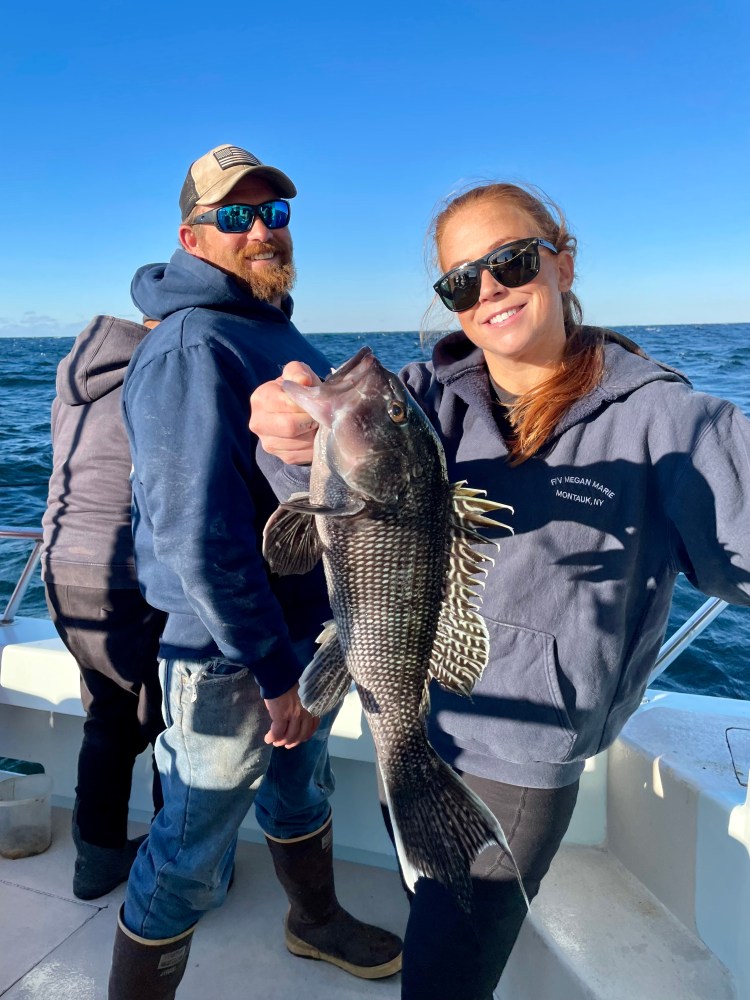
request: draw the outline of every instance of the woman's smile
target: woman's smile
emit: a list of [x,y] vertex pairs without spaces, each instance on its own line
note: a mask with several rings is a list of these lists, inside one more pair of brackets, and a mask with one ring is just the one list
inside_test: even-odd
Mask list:
[[525,306],[516,306],[491,315],[485,322],[489,325],[494,326],[508,325],[509,322],[517,317]]

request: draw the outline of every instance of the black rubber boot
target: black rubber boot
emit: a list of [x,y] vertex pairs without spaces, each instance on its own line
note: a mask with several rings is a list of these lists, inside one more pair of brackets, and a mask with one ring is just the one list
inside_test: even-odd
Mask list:
[[392,975],[401,970],[402,942],[398,936],[387,931],[359,921],[341,907],[336,897],[333,872],[331,818],[321,829],[305,837],[282,841],[266,836],[276,872],[290,902],[285,928],[285,939],[288,950],[295,955],[329,962],[360,978],[375,979]]
[[154,941],[141,938],[125,928],[120,908],[109,981],[108,1000],[173,1000],[186,969],[194,927],[172,938]]
[[73,892],[76,897],[83,900],[92,900],[104,895],[126,881],[140,845],[146,839],[146,835],[130,840],[121,848],[111,848],[94,845],[82,841],[75,826],[73,826],[73,838],[78,852],[74,867]]

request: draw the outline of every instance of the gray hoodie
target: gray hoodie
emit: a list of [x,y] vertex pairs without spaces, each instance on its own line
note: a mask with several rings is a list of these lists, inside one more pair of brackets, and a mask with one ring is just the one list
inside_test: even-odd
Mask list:
[[[429,738],[442,757],[466,772],[516,785],[559,788],[579,777],[586,759],[609,746],[640,702],[665,633],[675,579],[681,571],[704,593],[750,606],[750,422],[732,403],[693,391],[683,374],[608,342],[602,383],[568,409],[541,455],[509,468],[506,444],[498,428],[484,355],[459,331],[437,343],[430,363],[409,364],[400,374],[443,440],[450,478],[487,491],[488,498],[513,505],[513,534],[485,532],[500,544],[484,548],[495,561],[486,578],[481,610],[490,634],[490,661],[470,698],[461,698],[432,683]],[[304,487],[305,469],[281,466],[267,455],[262,462],[280,497]]]
[[486,582],[481,611],[491,635],[491,661],[469,700],[431,685],[430,738],[441,755],[468,772],[519,785],[558,787],[576,779],[586,759],[610,745],[641,700],[665,632],[675,579],[680,571],[701,591],[736,604],[750,605],[750,422],[733,404],[695,391],[680,373],[609,342],[605,348],[605,372],[601,384],[567,411],[542,454],[512,468],[506,463],[507,449],[496,424],[484,356],[459,332],[437,344],[430,364],[410,364],[401,375],[430,417],[444,442],[450,475],[515,508],[512,538],[497,532],[500,547]]
[[142,325],[109,316],[96,316],[76,340],[71,352],[58,364],[56,394],[52,407],[53,469],[49,484],[48,503],[43,519],[44,548],[42,558],[42,579],[56,584],[97,588],[136,588],[131,523],[130,449],[121,415],[121,385],[132,354],[149,331]]

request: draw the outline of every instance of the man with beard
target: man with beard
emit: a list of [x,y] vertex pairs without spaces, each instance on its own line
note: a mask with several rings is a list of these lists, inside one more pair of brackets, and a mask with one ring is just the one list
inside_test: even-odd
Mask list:
[[260,554],[260,536],[277,500],[254,462],[256,442],[248,427],[250,394],[259,384],[278,375],[286,362],[301,358],[322,376],[330,367],[291,324],[293,268],[289,201],[297,190],[285,174],[238,147],[222,145],[192,163],[180,194],[179,247],[168,264],[142,266],[134,277],[130,293],[139,310],[161,322],[134,354],[123,388],[123,412],[133,459],[133,521],[138,581],[148,602],[168,613],[159,648],[166,726],[155,748],[165,801],[133,866],[118,923],[109,988],[109,1000],[170,1000],[184,974],[193,930],[202,913],[223,903],[232,871],[238,828],[253,801],[279,878],[290,900],[285,942],[292,954],[323,959],[365,979],[387,976],[400,969],[401,941],[393,934],[359,922],[339,906],[333,884],[330,794],[333,788],[327,745],[333,716],[317,721],[302,708],[297,692],[299,676],[312,655],[320,624],[330,616],[322,575],[272,578]]

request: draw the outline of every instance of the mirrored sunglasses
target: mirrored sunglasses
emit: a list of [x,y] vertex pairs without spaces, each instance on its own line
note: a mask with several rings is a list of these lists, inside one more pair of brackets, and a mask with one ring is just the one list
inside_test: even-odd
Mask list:
[[281,199],[276,199],[257,205],[234,204],[224,206],[199,215],[190,225],[214,224],[221,232],[234,234],[248,232],[252,227],[257,217],[260,217],[266,227],[270,230],[285,228],[289,224],[291,211],[288,201]]

